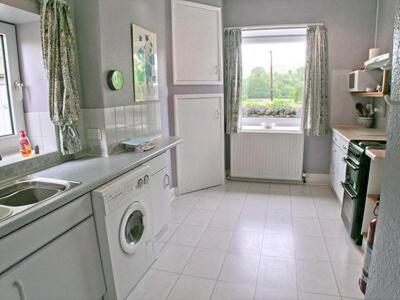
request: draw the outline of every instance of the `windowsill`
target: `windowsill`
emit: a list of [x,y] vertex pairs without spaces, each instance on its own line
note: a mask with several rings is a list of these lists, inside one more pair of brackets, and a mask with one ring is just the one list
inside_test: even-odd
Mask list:
[[239,132],[242,133],[267,133],[288,134],[303,134],[303,131],[299,128],[301,127],[293,126],[275,126],[271,128],[266,128],[260,125],[255,125],[253,126],[249,125],[245,125],[247,126],[242,126],[242,127]]
[[44,156],[49,154],[58,153],[58,151],[49,151],[47,152],[43,152],[39,154],[32,154],[32,155],[28,157],[24,157],[18,152],[9,153],[2,155],[2,159],[0,162],[0,168],[3,167],[9,166],[13,164],[19,163],[25,161],[33,160]]

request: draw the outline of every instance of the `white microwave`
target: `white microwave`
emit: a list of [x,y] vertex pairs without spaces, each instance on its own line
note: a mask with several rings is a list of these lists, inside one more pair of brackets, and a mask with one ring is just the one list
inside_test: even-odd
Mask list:
[[378,84],[378,82],[369,72],[361,70],[357,70],[350,73],[349,74],[349,88],[350,92],[364,92],[369,88],[375,90]]

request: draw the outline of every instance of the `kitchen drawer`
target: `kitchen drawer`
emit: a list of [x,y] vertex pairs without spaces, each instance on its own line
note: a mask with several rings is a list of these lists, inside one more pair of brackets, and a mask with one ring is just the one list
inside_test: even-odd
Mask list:
[[29,224],[6,236],[0,240],[1,257],[0,262],[0,273],[40,248],[47,243],[56,238],[72,227],[80,222],[92,214],[92,208],[89,194],[87,194],[70,203],[44,216]]
[[340,172],[340,171],[335,168],[333,164],[331,164],[330,173],[330,178],[331,186],[340,202],[344,201],[343,200],[343,196],[344,190],[342,186],[341,182],[344,181],[343,175]]
[[332,139],[333,143],[337,145],[341,150],[342,151],[347,154],[348,150],[349,141],[346,139],[341,135],[334,130],[333,132]]
[[149,161],[151,175],[153,175],[155,174],[164,168],[168,167],[169,163],[169,152],[166,152],[162,154]]
[[52,242],[31,255],[9,270],[0,277],[0,298],[12,300],[15,299],[46,300],[59,299],[57,300],[78,299],[99,299],[105,294],[105,285],[101,265],[100,255],[98,247],[94,222],[93,217],[90,217]]

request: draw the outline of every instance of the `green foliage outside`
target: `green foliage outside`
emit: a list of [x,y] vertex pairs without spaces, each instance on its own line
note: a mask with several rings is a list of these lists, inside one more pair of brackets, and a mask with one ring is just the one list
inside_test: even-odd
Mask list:
[[273,72],[273,102],[270,98],[270,76],[263,67],[257,67],[253,69],[248,77],[243,80],[242,108],[247,115],[262,115],[283,116],[292,117],[297,116],[302,105],[303,97],[304,73],[304,67],[300,68],[295,71],[290,70],[284,73]]

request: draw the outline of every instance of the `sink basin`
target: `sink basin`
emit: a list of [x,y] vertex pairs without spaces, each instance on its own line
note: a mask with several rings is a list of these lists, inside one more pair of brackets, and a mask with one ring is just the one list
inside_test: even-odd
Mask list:
[[77,182],[67,181],[54,179],[34,177],[27,177],[19,179],[7,183],[0,187],[0,219],[7,217],[14,209],[12,208],[20,208],[16,210],[21,212],[21,208],[26,208],[49,199],[66,191],[75,186],[80,184]]
[[12,209],[8,207],[4,207],[0,206],[0,219],[2,219],[7,217],[12,214],[13,210]]

